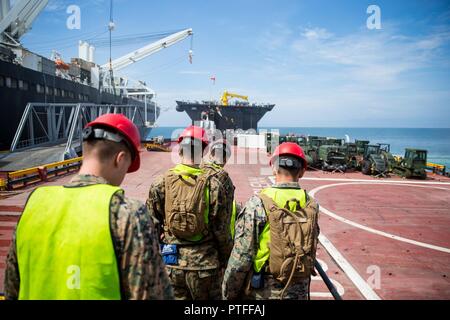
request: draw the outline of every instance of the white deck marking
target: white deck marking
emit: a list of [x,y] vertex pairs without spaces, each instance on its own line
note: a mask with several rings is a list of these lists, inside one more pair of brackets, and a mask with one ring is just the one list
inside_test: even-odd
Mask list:
[[367,300],[381,300],[381,299],[363,278],[359,274],[352,266],[342,255],[325,235],[322,232],[319,236],[319,240],[322,245],[327,251],[340,268],[341,268],[361,293]]
[[[357,228],[379,235],[395,240],[407,243],[426,248],[439,251],[446,253],[450,253],[450,249],[443,247],[429,244],[398,236],[385,232],[368,227],[347,219],[343,217],[338,215],[322,206],[320,206],[320,211],[329,216],[337,220]],[[316,193],[327,188],[339,186],[351,185],[374,184],[366,181],[362,183],[358,182],[350,183],[333,184],[321,186],[316,188],[308,193],[314,198]],[[424,186],[408,185],[414,187],[422,187]],[[450,190],[445,188],[437,188],[435,189]]]
[[[330,298],[334,298],[333,295],[329,292],[311,292],[310,295],[311,297]],[[330,281],[335,285],[336,289],[341,297],[345,295],[345,290],[343,286],[337,281],[331,278],[330,277]],[[328,271],[328,265],[322,260],[318,258],[316,258],[316,259],[321,266],[325,273]],[[312,276],[311,279],[313,281],[318,281],[323,282],[323,280],[320,275],[316,275],[318,276]]]
[[[366,183],[383,184],[406,184],[439,185],[450,185],[450,182],[441,182],[423,181],[407,180],[409,181],[389,180],[378,180],[356,179],[350,179],[328,178],[324,178],[308,177],[304,177],[300,179],[300,183],[302,180],[317,181],[323,181],[346,182],[362,182]],[[275,181],[272,178],[271,181]]]

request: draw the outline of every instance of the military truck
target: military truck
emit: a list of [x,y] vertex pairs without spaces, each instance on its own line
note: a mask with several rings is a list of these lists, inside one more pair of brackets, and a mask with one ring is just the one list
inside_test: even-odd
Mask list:
[[390,144],[382,143],[378,143],[378,144],[380,147],[381,154],[383,155],[388,166],[388,172],[393,172],[394,166],[396,165],[396,161],[394,157],[390,151]]
[[344,145],[344,141],[343,139],[331,138],[327,138],[326,143],[328,145],[342,146]]
[[318,160],[321,165],[321,169],[325,171],[337,171],[344,172],[347,170],[347,166],[346,148],[336,145],[320,145],[318,152]]
[[345,148],[346,161],[346,165],[348,169],[356,169],[358,166],[358,158],[357,147],[356,143],[345,143],[343,147]]
[[426,173],[427,157],[427,150],[407,148],[405,151],[405,156],[399,160],[399,162],[395,165],[393,169],[394,173],[402,177],[407,178],[414,178],[426,179],[427,175]]
[[369,175],[384,176],[386,175],[388,170],[388,166],[387,162],[381,152],[380,145],[371,145],[367,144],[365,148],[362,162],[360,163],[360,167],[363,174]]
[[357,147],[357,154],[361,156],[363,156],[365,151],[365,148],[368,144],[369,146],[370,141],[364,140],[355,140],[355,143]]

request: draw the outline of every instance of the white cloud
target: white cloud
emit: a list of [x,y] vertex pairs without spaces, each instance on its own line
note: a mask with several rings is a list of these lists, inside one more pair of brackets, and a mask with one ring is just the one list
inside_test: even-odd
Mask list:
[[194,75],[212,75],[212,73],[211,72],[203,71],[190,71],[182,70],[184,71],[180,71],[179,74]]
[[[449,117],[448,100],[450,96],[450,83],[442,82],[439,73],[450,68],[448,48],[450,41],[449,27],[437,27],[426,33],[411,35],[401,35],[400,26],[394,26],[384,22],[383,29],[373,31],[362,29],[350,34],[342,35],[334,34],[323,28],[304,28],[296,37],[292,36],[286,41],[285,47],[276,51],[263,53],[264,66],[253,71],[255,79],[268,79],[266,86],[273,86],[267,100],[277,104],[276,111],[268,114],[264,117],[262,124],[305,126],[350,126],[359,124],[363,126],[449,126],[442,119]],[[286,63],[286,68],[280,62],[282,58]],[[287,119],[286,114],[294,115]]]
[[371,84],[374,80],[381,82],[398,80],[398,76],[406,72],[432,66],[440,61],[438,49],[450,41],[450,31],[441,31],[424,36],[408,37],[395,35],[395,31],[385,27],[382,31],[363,30],[354,34],[343,36],[334,36],[322,28],[309,29],[301,37],[293,42],[292,46],[296,53],[300,63],[306,63],[314,65],[324,65],[345,68],[347,72],[351,72],[360,80],[360,76],[369,76]]
[[293,33],[290,28],[283,24],[276,23],[271,26],[271,28],[265,31],[262,35],[258,42],[259,46],[269,50],[276,50],[285,47],[288,43],[289,39]]
[[46,7],[45,6],[45,11],[50,12],[65,11],[68,5],[66,1],[62,0],[50,0]]
[[322,28],[305,28],[301,35],[308,40],[316,40],[327,39],[331,37],[332,37],[332,33],[328,32],[326,29]]

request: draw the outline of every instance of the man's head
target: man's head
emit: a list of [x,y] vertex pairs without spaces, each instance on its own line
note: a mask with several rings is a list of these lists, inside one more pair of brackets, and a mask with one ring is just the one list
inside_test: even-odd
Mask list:
[[136,126],[127,118],[120,114],[106,114],[89,123],[83,131],[83,165],[79,173],[97,175],[106,179],[110,184],[118,186],[121,184],[126,174],[137,171],[140,166],[140,157],[139,153],[140,139],[140,135]]
[[203,153],[208,144],[208,139],[207,139],[205,130],[202,128],[194,126],[190,126],[183,131],[178,140],[179,146],[180,144],[179,153],[183,164],[192,165],[200,165],[203,155]]
[[228,160],[231,156],[231,151],[230,147],[225,140],[218,140],[211,144],[209,152],[209,156],[210,160],[219,165],[223,167],[225,166]]
[[277,183],[288,182],[296,182],[303,176],[305,172],[307,167],[307,163],[306,158],[303,151],[301,147],[294,143],[289,142],[281,144],[277,147],[270,161],[271,166],[272,165],[274,174],[276,178]]

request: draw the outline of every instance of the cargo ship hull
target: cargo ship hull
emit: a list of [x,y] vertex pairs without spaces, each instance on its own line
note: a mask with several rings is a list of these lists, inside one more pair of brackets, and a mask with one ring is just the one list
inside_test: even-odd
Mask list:
[[[12,63],[0,60],[0,150],[8,150],[10,146],[25,108],[28,103],[84,103],[103,104],[126,105],[130,104],[139,106],[145,108],[144,101],[139,100],[104,92],[91,86],[58,77],[53,74],[49,74],[37,71]],[[160,109],[152,103],[147,103],[147,120],[153,123],[159,117]],[[151,129],[142,120],[141,123],[137,123],[143,139],[147,136]]]
[[252,105],[233,105],[225,106],[213,103],[206,102],[200,103],[192,102],[176,101],[177,105],[176,110],[179,112],[186,112],[192,121],[192,125],[197,121],[208,120],[214,122],[217,129],[223,132],[230,129],[235,130],[257,130],[258,123],[267,112],[272,111],[275,105],[264,105],[260,106]]

